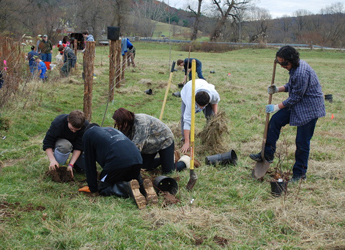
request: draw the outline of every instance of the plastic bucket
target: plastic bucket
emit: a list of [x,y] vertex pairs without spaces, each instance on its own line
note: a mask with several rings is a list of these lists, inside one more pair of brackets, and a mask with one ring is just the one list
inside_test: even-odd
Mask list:
[[216,165],[217,163],[221,165],[231,164],[236,166],[237,164],[237,155],[234,150],[229,150],[231,151],[221,154],[220,154],[209,156],[206,157],[205,160],[206,165]]
[[155,187],[157,194],[159,191],[168,192],[173,195],[176,195],[178,191],[178,184],[175,179],[165,176],[158,176],[154,181],[154,189]]
[[50,66],[51,62],[44,62],[47,68],[47,70],[50,70]]
[[70,152],[66,153],[62,153],[56,148],[54,151],[54,156],[57,162],[62,165],[66,164],[66,162],[70,154]]
[[285,194],[287,190],[287,182],[282,182],[272,181],[270,182],[271,186],[271,194],[276,197],[282,196],[280,195],[284,192]]

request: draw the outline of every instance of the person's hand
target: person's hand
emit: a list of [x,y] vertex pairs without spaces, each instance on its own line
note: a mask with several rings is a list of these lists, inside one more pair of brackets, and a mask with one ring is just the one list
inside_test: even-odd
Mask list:
[[189,151],[190,150],[190,146],[188,142],[184,143],[184,144],[180,150],[182,154],[183,154]]
[[278,92],[279,92],[279,90],[277,86],[275,85],[271,85],[266,89],[268,90],[268,94],[274,94]]
[[266,113],[273,113],[281,109],[277,106],[279,105],[268,104],[270,105],[266,105]]
[[49,170],[56,170],[56,168],[59,168],[59,164],[56,160],[52,160],[50,163],[49,168]]
[[67,171],[70,171],[71,173],[72,178],[74,178],[73,171],[73,167],[69,165],[67,167]]

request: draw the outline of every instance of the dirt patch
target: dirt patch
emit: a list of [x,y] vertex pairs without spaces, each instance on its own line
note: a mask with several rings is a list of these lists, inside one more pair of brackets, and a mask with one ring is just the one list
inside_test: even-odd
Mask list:
[[163,192],[164,202],[163,200],[162,207],[167,207],[165,206],[176,204],[180,202],[180,200],[176,198],[176,196],[171,194],[168,192]]
[[73,176],[72,178],[71,172],[67,171],[67,167],[60,167],[55,170],[50,170],[46,172],[46,175],[52,179],[55,182],[63,183],[70,182],[74,181]]
[[228,240],[227,239],[216,235],[216,237],[215,235],[213,239],[214,241],[214,242],[223,247],[224,247],[228,244]]
[[10,203],[6,201],[1,201],[0,204],[0,222],[4,221],[9,218],[15,217],[15,216],[20,218],[20,215],[16,214],[15,211],[26,212],[38,211],[42,211],[46,209],[44,206],[34,206],[34,205],[30,203],[24,206],[21,206],[21,203],[17,202],[13,203]]

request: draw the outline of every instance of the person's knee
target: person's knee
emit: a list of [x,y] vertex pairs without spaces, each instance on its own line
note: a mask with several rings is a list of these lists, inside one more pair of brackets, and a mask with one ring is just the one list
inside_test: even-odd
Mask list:
[[65,139],[58,139],[56,143],[55,144],[55,148],[60,152],[64,154],[71,152],[73,149],[72,143],[69,141]]

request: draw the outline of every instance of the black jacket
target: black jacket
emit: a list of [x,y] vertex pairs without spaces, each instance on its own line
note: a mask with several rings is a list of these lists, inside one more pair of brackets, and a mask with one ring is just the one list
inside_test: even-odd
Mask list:
[[142,164],[143,160],[139,151],[133,142],[128,139],[122,132],[110,127],[103,127],[93,126],[84,133],[83,140],[85,159],[85,171],[89,187],[91,192],[95,192],[98,191],[96,161],[105,170],[114,170],[129,167],[135,165]]
[[53,149],[55,148],[55,144],[58,139],[66,139],[71,142],[73,146],[73,150],[79,150],[83,151],[82,137],[85,131],[85,127],[90,123],[86,120],[84,126],[79,130],[74,133],[68,128],[68,122],[67,120],[68,114],[63,114],[56,117],[51,124],[50,128],[49,128],[43,141],[43,148],[44,152],[47,148],[51,148]]

